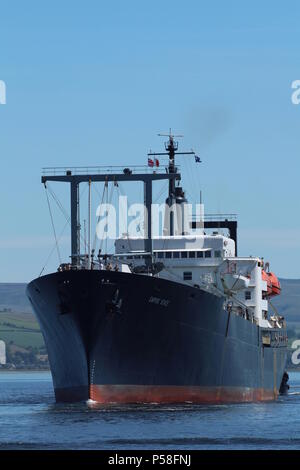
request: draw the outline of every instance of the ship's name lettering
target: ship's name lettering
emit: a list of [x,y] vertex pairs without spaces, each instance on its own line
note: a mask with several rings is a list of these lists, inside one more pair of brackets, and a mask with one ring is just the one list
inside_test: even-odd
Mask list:
[[149,303],[152,303],[166,307],[169,305],[170,301],[171,300],[165,299],[161,299],[157,297],[151,296],[149,299]]

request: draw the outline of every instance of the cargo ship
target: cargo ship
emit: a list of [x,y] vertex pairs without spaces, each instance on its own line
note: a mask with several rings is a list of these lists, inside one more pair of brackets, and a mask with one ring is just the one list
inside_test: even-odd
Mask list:
[[[48,351],[56,402],[71,402],[91,400],[100,403],[203,403],[210,404],[275,400],[287,387],[287,375],[285,371],[287,352],[287,335],[285,319],[272,307],[271,298],[280,294],[280,282],[261,257],[241,257],[237,255],[237,219],[233,216],[200,216],[191,219],[185,216],[187,200],[180,184],[181,174],[175,160],[176,155],[195,154],[191,152],[178,152],[178,143],[170,131],[163,153],[149,153],[148,167],[104,171],[102,167],[82,169],[45,169],[41,182],[46,186],[51,181],[69,184],[71,204],[71,251],[70,262],[61,263],[57,271],[47,275],[42,275],[28,284],[27,293],[40,325]],[[116,185],[123,181],[144,183],[145,222],[143,237],[138,237],[125,233],[115,240],[115,253],[95,253],[90,243],[81,254],[81,236],[79,186],[86,181],[90,187],[93,182]],[[153,235],[152,192],[153,181],[168,180],[168,189],[164,227],[162,235]],[[167,162],[165,167],[156,167],[156,157],[166,154]]]

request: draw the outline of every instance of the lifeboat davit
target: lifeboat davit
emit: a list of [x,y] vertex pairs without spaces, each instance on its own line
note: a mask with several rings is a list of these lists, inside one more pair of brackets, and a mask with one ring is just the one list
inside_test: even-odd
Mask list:
[[267,272],[263,270],[262,273],[262,279],[267,282],[267,296],[270,297],[278,295],[280,295],[281,291],[281,286],[278,278],[275,274],[271,272]]
[[227,291],[238,292],[238,291],[247,289],[249,287],[250,279],[244,276],[238,274],[224,273],[221,277],[224,289]]

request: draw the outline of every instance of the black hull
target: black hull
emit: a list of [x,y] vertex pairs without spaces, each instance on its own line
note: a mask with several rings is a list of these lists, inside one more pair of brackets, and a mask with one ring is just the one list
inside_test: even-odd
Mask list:
[[78,401],[90,399],[100,402],[182,402],[186,401],[211,403],[271,400],[277,398],[286,362],[286,342],[280,341],[274,346],[262,346],[262,329],[250,322],[223,309],[223,299],[195,288],[152,277],[109,271],[94,271],[82,270],[60,272],[35,279],[27,286],[27,293],[39,321],[48,351],[55,393],[57,401]]

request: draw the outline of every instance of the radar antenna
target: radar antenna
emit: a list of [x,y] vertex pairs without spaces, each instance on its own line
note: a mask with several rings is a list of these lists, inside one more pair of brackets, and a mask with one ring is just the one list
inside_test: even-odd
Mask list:
[[[193,155],[198,162],[201,162],[200,158],[196,154],[193,150],[189,151],[182,152],[178,152],[178,141],[175,141],[174,138],[181,138],[185,136],[181,135],[176,135],[171,133],[171,127],[168,134],[159,133],[158,136],[163,137],[168,137],[168,141],[164,143],[166,152],[152,152],[148,153],[148,156],[162,156],[167,155],[169,158],[168,166],[167,170],[169,174],[177,174],[177,168],[175,164],[175,155]],[[176,203],[175,178],[169,179],[169,188],[168,197],[166,202],[170,208]],[[174,234],[174,222],[173,218],[174,216],[173,211],[170,211],[170,235],[173,236]]]

